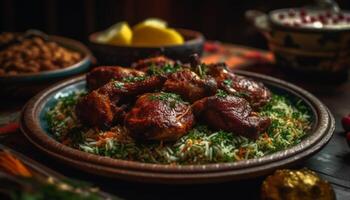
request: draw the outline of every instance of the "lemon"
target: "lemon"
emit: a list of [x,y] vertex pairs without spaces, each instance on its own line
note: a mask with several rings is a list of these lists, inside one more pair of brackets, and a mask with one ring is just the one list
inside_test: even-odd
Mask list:
[[159,23],[149,22],[148,23],[144,22],[137,25],[133,28],[133,34],[132,45],[137,46],[150,46],[148,47],[157,46],[176,45],[183,44],[184,40],[182,36],[175,29],[167,28],[163,26]]
[[140,23],[135,25],[133,28],[133,29],[137,29],[139,26],[148,25],[162,28],[166,28],[168,23],[163,20],[156,18],[149,18]]
[[127,22],[120,22],[112,26],[102,33],[96,38],[97,40],[97,42],[115,45],[130,45],[131,43],[133,34],[131,29]]

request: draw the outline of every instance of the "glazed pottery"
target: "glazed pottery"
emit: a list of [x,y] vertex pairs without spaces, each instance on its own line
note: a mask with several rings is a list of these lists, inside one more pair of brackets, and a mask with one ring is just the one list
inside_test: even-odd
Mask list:
[[32,73],[13,75],[6,75],[0,76],[0,97],[7,98],[25,98],[30,97],[46,87],[52,84],[65,78],[83,73],[87,71],[91,65],[94,59],[91,52],[86,46],[79,42],[75,40],[59,36],[49,36],[49,39],[57,43],[66,48],[80,52],[83,56],[82,60],[75,64],[66,68],[62,69]]
[[94,33],[90,35],[89,40],[89,45],[91,49],[96,57],[99,64],[102,65],[121,65],[126,67],[130,65],[133,61],[143,59],[152,56],[163,55],[168,57],[172,59],[179,60],[183,62],[187,62],[189,58],[188,54],[189,55],[196,53],[196,54],[201,55],[203,51],[204,40],[204,36],[200,33],[195,31],[184,29],[175,29],[184,37],[185,41],[184,44],[178,45],[165,46],[157,47],[142,47],[124,46],[120,46],[97,43],[96,39],[101,32]]
[[287,149],[258,158],[226,163],[187,165],[173,165],[144,163],[135,161],[129,161],[100,156],[77,150],[60,143],[54,139],[49,130],[45,116],[46,112],[56,103],[59,96],[65,95],[71,92],[76,91],[84,90],[86,85],[85,76],[68,79],[49,88],[32,98],[26,105],[21,116],[21,130],[30,141],[37,147],[49,155],[58,159],[65,163],[90,173],[126,180],[152,183],[177,184],[207,183],[246,179],[263,175],[270,173],[278,168],[283,168],[292,165],[309,157],[320,150],[330,139],[333,133],[335,126],[334,118],[325,105],[321,103],[318,99],[308,92],[294,85],[284,81],[267,76],[249,72],[239,71],[234,71],[238,74],[246,76],[262,82],[275,93],[280,94],[287,95],[292,102],[297,101],[302,101],[308,108],[312,117],[312,127],[307,136],[298,144]]

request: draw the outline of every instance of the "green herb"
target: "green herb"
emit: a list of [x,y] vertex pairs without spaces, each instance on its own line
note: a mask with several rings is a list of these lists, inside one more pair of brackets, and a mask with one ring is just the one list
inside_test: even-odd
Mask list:
[[137,82],[146,80],[148,77],[146,76],[128,76],[130,77],[126,77],[122,79],[122,82],[130,83],[131,82]]
[[233,81],[230,79],[225,79],[223,82],[225,85],[230,87],[231,86]]
[[165,64],[163,65],[165,66],[157,66],[153,64],[149,67],[149,71],[148,69],[149,74],[154,75],[160,75],[174,73],[178,71],[182,70],[182,66],[180,64],[176,63],[173,65],[169,63]]
[[249,94],[244,92],[235,92],[234,95],[239,97],[244,98],[249,97]]
[[123,82],[115,81],[114,84],[115,87],[119,89],[122,89],[124,87],[124,83]]
[[[249,97],[249,94],[244,92],[235,92],[233,95],[235,96],[242,97],[242,98]],[[223,82],[226,86],[232,88],[232,83],[233,83],[232,79],[225,79]]]
[[165,92],[161,92],[150,96],[148,97],[152,100],[160,100],[166,102],[168,102],[169,103],[171,107],[175,107],[177,103],[179,103],[183,102],[183,101],[180,96],[181,95],[179,95],[172,93]]
[[66,137],[69,133],[70,131],[76,129],[74,128],[79,127],[81,126],[76,118],[75,112],[75,106],[80,98],[84,96],[87,93],[83,92],[74,92],[67,95],[59,97],[55,106],[55,109],[49,109],[46,114],[45,118],[49,127],[51,127],[54,136],[61,139]]
[[224,90],[218,89],[216,95],[217,96],[223,98],[227,97],[228,95]]
[[207,68],[206,64],[203,63],[203,64],[198,65],[197,67],[197,71],[198,75],[202,78],[205,77],[208,72],[208,66]]

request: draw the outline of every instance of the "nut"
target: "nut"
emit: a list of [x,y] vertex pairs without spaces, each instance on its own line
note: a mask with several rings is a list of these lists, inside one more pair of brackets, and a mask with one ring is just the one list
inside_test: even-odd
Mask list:
[[[46,41],[39,37],[33,37],[31,38],[27,38],[22,40],[22,42],[13,44],[9,46],[4,50],[0,51],[0,75],[12,74],[29,73],[51,70],[61,69],[72,65],[80,61],[82,57],[80,53],[69,50],[61,46],[55,42],[50,41]],[[4,33],[0,35],[0,43],[5,43],[16,38],[20,38],[20,35],[16,35],[12,33]]]

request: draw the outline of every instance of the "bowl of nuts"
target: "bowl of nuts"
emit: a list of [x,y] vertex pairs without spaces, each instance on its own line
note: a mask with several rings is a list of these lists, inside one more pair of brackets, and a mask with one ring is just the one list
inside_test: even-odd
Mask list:
[[57,36],[49,36],[39,31],[30,30],[24,33],[4,33],[0,34],[0,97],[29,97],[51,84],[68,77],[82,73],[88,70],[93,61],[93,56],[87,47],[78,41],[63,37]]

